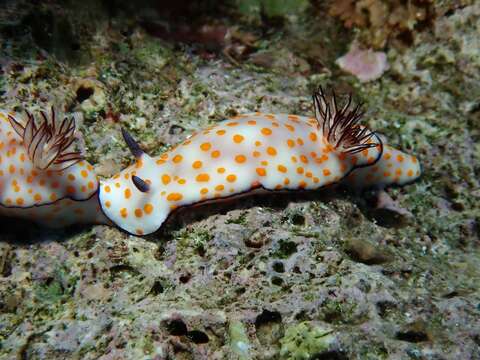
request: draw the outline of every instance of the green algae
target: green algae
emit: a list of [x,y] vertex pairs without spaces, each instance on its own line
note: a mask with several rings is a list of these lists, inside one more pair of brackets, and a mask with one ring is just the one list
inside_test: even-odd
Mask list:
[[317,358],[324,352],[326,352],[334,341],[333,331],[320,325],[309,322],[302,322],[294,326],[288,327],[285,332],[285,336],[280,341],[281,345],[280,358],[285,359],[305,360]]
[[239,360],[247,360],[252,358],[249,352],[251,345],[244,325],[241,321],[235,320],[229,321],[228,331],[230,346],[233,352],[237,355]]

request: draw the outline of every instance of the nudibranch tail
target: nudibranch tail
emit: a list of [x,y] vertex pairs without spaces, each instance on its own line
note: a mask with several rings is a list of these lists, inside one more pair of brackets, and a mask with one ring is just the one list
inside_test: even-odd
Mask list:
[[54,171],[62,170],[67,168],[82,160],[83,156],[78,151],[73,151],[72,146],[75,139],[75,122],[74,118],[65,117],[59,127],[56,123],[56,116],[53,106],[51,109],[51,118],[43,110],[41,113],[42,118],[39,125],[36,124],[35,117],[26,110],[27,118],[25,125],[22,125],[13,115],[9,114],[8,118],[12,127],[22,140],[24,147],[29,158],[37,169],[44,170],[48,169]]
[[315,114],[324,135],[328,142],[339,151],[346,153],[354,154],[369,148],[377,146],[376,142],[371,141],[374,133],[367,128],[358,124],[364,114],[361,103],[352,108],[352,97],[350,94],[345,104],[341,109],[338,105],[336,95],[332,89],[332,96],[327,96],[321,87],[313,94],[313,101]]

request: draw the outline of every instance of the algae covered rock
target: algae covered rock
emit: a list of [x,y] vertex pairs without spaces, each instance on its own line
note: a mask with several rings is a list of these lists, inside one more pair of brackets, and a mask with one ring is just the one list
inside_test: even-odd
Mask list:
[[324,326],[319,323],[311,322],[303,322],[286,329],[285,336],[280,340],[281,346],[280,355],[281,359],[285,359],[306,360],[316,358],[329,351],[331,346],[335,341],[335,337],[333,334],[333,330],[328,327]]

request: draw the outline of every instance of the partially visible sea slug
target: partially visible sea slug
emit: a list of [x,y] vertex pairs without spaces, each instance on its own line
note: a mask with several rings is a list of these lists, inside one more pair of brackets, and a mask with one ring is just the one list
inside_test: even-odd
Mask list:
[[53,227],[65,226],[76,223],[113,224],[132,234],[145,235],[158,230],[171,212],[179,207],[231,197],[257,189],[273,190],[310,190],[341,182],[356,188],[401,185],[420,177],[420,165],[416,158],[384,144],[376,134],[358,123],[363,114],[359,106],[351,107],[351,96],[343,106],[339,106],[334,93],[329,97],[320,89],[314,96],[315,118],[293,115],[256,113],[240,115],[223,121],[192,136],[168,151],[156,157],[148,156],[126,131],[122,131],[124,138],[136,159],[135,163],[108,180],[99,181],[91,166],[73,149],[75,122],[73,118],[58,118],[53,110],[48,114],[41,111],[41,118],[36,120],[29,112],[24,122],[14,114],[0,111],[0,215],[22,217]]
[[41,118],[36,120],[29,112],[24,122],[16,114],[0,111],[0,215],[26,218],[50,227],[60,227],[78,223],[90,223],[107,222],[100,209],[97,197],[99,182],[92,166],[85,161],[79,152],[73,150],[75,123],[73,118],[58,118],[52,108],[51,113],[41,112]]

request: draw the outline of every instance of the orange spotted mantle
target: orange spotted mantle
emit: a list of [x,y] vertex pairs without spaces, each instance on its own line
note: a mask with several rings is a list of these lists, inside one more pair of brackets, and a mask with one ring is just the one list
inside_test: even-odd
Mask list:
[[[53,112],[51,117],[44,112],[40,120],[35,121],[30,115],[25,125],[16,114],[0,111],[0,215],[26,218],[51,227],[59,227],[77,223],[84,223],[107,222],[100,210],[97,197],[98,181],[92,166],[71,149],[72,139],[75,129],[74,120],[65,119],[61,122],[56,120]],[[15,121],[9,120],[9,114]],[[56,128],[52,127],[54,121]]]
[[[192,136],[169,151],[157,157],[151,157],[144,153],[139,155],[135,163],[110,179],[102,182],[99,197],[104,214],[118,226],[128,232],[140,235],[152,233],[160,227],[171,211],[179,207],[242,193],[261,187],[268,190],[278,190],[315,189],[338,182],[351,172],[350,185],[357,186],[354,176],[369,185],[376,184],[383,186],[408,182],[419,176],[419,166],[415,158],[389,147],[386,152],[376,136],[368,137],[369,147],[357,152],[350,152],[335,148],[328,140],[316,118],[291,115],[279,115],[255,113],[237,116],[219,123]],[[134,175],[148,184],[149,191],[141,191],[131,182]]]

